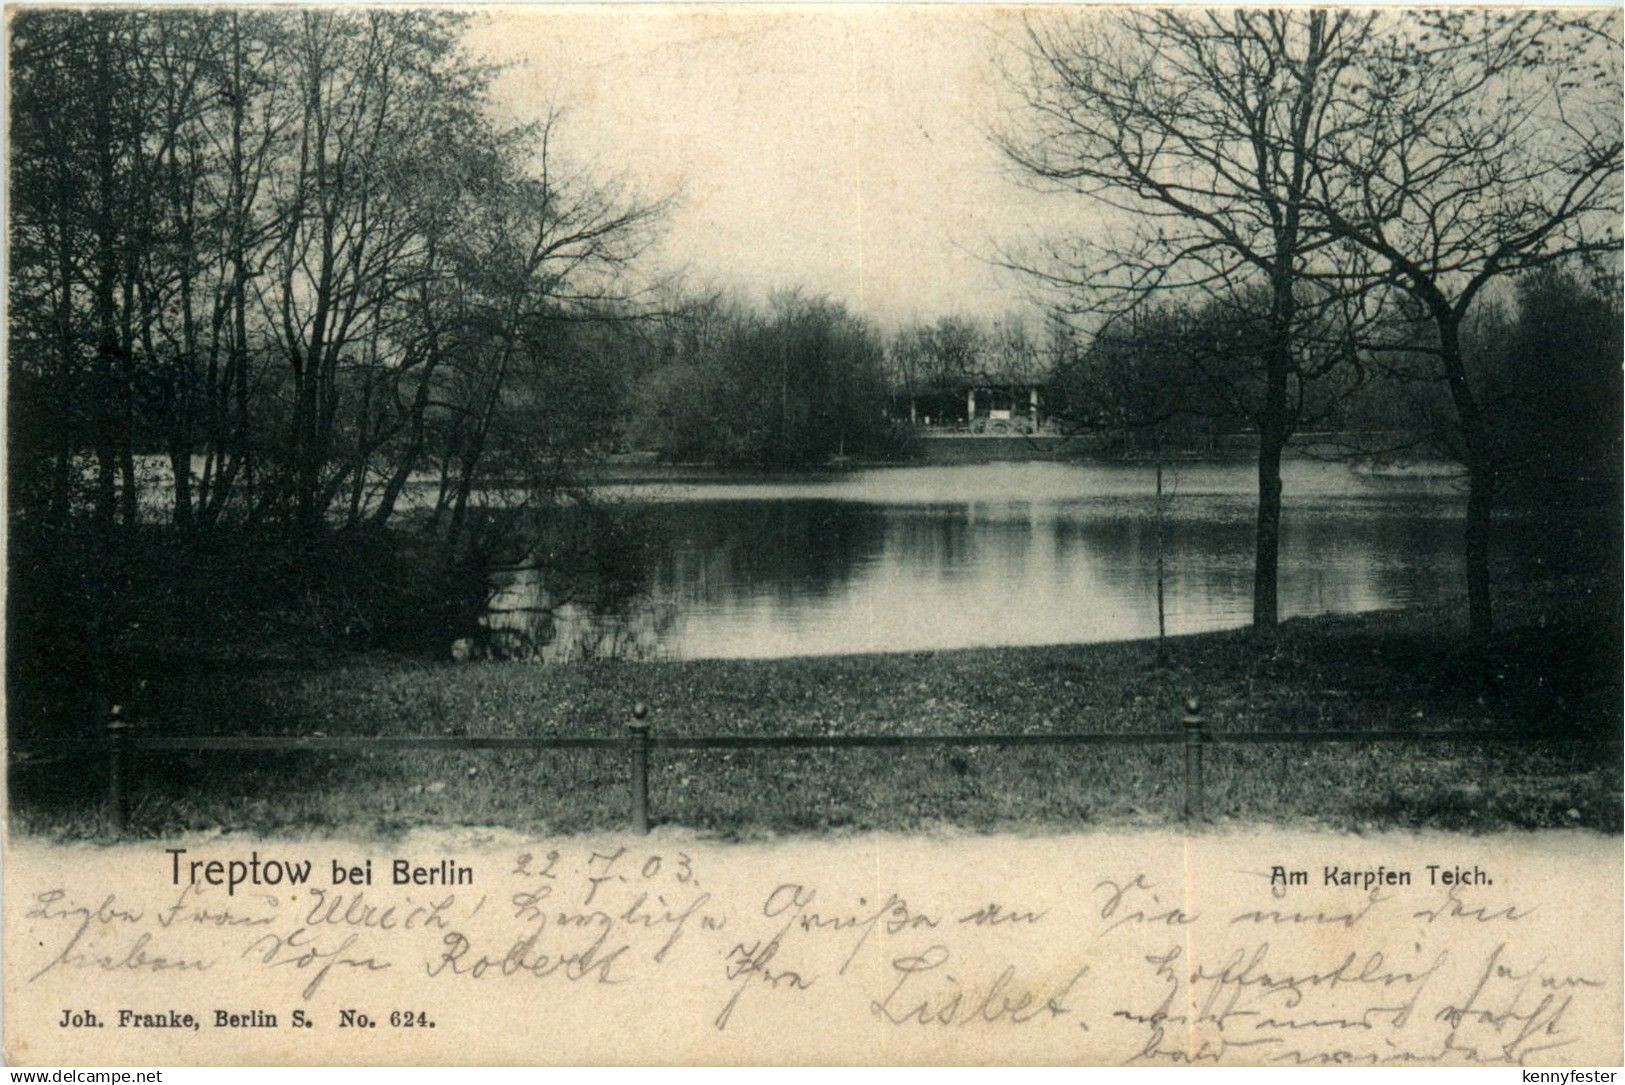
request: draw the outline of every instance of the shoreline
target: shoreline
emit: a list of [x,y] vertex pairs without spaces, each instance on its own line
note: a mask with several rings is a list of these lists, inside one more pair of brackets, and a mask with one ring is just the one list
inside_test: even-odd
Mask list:
[[[1211,758],[1208,810],[1220,824],[1465,831],[1566,827],[1621,832],[1619,593],[1569,577],[1502,578],[1500,630],[1489,654],[1471,651],[1453,605],[1288,620],[1262,645],[1245,629],[1146,641],[774,659],[571,663],[432,663],[374,652],[323,665],[154,662],[154,680],[133,720],[174,734],[622,734],[635,701],[650,706],[649,724],[662,735],[1172,731],[1186,694],[1198,694],[1213,730],[1500,727],[1542,731],[1553,739],[1511,749],[1454,742],[1424,751],[1397,745],[1221,746]],[[659,751],[649,777],[656,822],[728,838],[813,831],[912,831],[942,825],[975,832],[1169,826],[1178,823],[1176,746],[1101,751],[1009,749]],[[385,837],[427,827],[484,823],[552,833],[611,831],[625,823],[625,759],[611,752],[497,753],[422,751],[348,754],[181,754],[138,773],[130,827],[138,837],[200,831],[349,832]],[[63,780],[45,766],[12,765],[13,830],[52,838],[93,839],[103,832],[94,772]]]
[[[1151,452],[1112,452],[1071,443],[1091,438],[1043,437],[1052,447],[1046,450],[1032,447],[1037,438],[988,435],[932,435],[919,438],[919,455],[892,459],[835,458],[823,463],[787,466],[662,461],[652,452],[617,453],[582,468],[586,481],[620,484],[631,482],[790,481],[875,470],[1032,463],[1104,467],[1154,467],[1159,460]],[[1328,452],[1310,447],[1288,447],[1282,462],[1344,462],[1352,473],[1383,477],[1465,477],[1463,467],[1441,456],[1404,456],[1373,470],[1370,465],[1381,460],[1381,454],[1355,451]],[[1208,450],[1168,450],[1161,459],[1167,465],[1247,465],[1256,461],[1254,449],[1228,445]]]

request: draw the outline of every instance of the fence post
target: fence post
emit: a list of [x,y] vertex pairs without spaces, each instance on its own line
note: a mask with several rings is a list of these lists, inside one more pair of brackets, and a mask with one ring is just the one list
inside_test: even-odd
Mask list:
[[1202,748],[1207,738],[1199,700],[1194,696],[1188,696],[1184,703],[1184,713],[1181,722],[1185,737],[1185,786],[1183,816],[1187,822],[1201,820],[1203,807]]
[[628,742],[631,754],[631,818],[633,827],[638,833],[647,834],[650,826],[648,808],[648,775],[649,725],[645,720],[648,709],[641,701],[634,705],[632,712],[634,719],[628,726]]
[[131,726],[122,719],[122,707],[114,704],[110,709],[109,720],[105,726],[108,756],[108,785],[107,802],[109,818],[115,835],[122,835],[127,827],[128,804],[125,783],[126,737]]

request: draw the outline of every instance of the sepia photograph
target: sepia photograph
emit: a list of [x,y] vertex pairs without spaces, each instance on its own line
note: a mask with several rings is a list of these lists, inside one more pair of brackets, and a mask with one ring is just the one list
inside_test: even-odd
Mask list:
[[1622,1064],[1622,786],[1625,20],[1619,7],[598,4],[6,7],[4,1061],[11,1066],[567,1065],[1616,1066]]

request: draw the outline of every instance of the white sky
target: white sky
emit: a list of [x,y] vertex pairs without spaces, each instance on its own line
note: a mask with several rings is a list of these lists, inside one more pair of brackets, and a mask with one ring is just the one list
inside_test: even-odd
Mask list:
[[1018,277],[990,266],[984,258],[1032,231],[1046,209],[1042,199],[1014,185],[984,132],[998,120],[1002,80],[993,59],[999,36],[1020,30],[1009,10],[975,6],[747,8],[624,5],[613,8],[546,7],[487,11],[471,31],[470,45],[500,62],[521,64],[499,83],[499,95],[520,116],[539,116],[551,101],[568,110],[559,148],[567,156],[628,177],[651,195],[679,192],[658,256],[687,270],[690,284],[740,289],[757,296],[777,287],[800,285],[886,322],[958,312],[996,315],[1021,304],[1025,289]]

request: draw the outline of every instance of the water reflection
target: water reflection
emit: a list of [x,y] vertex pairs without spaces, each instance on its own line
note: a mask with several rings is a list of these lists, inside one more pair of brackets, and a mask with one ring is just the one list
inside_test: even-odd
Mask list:
[[[1158,527],[1152,470],[1140,467],[1017,464],[942,468],[904,468],[777,482],[754,480],[621,487],[623,496],[647,506],[647,592],[636,611],[603,619],[581,612],[552,615],[544,658],[617,653],[644,658],[758,657],[1113,640],[1155,636]],[[1455,590],[1461,502],[1456,482],[1436,473],[1385,479],[1357,476],[1341,466],[1299,462],[1286,467],[1280,592],[1283,617],[1366,610],[1427,601]],[[1251,616],[1253,477],[1247,465],[1199,465],[1168,469],[1163,540],[1167,629],[1173,634],[1243,626]],[[506,587],[506,603],[526,602],[523,576]]]

